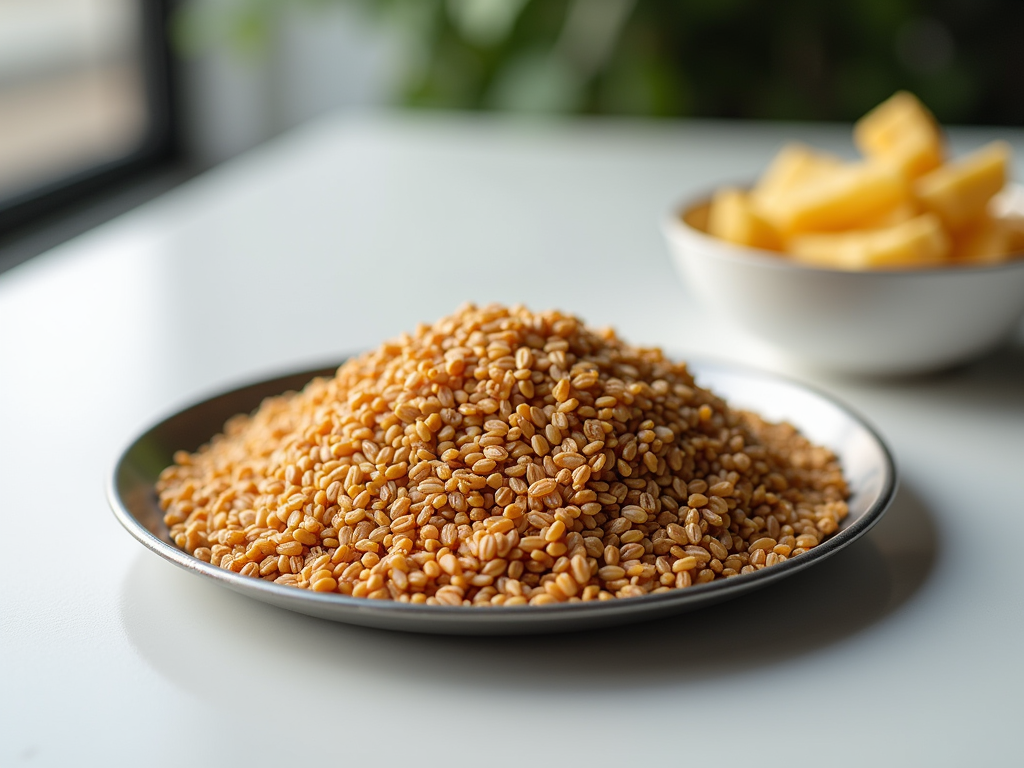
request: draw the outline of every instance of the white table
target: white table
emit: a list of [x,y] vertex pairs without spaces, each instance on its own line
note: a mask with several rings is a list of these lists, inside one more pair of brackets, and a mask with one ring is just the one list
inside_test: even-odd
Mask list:
[[[704,123],[517,123],[476,117],[386,116],[326,119],[229,164],[0,277],[0,552],[0,765],[106,766],[330,764],[505,765],[1007,765],[1020,758],[1024,583],[1019,562],[1024,525],[1024,338],[975,365],[937,376],[897,381],[859,381],[796,373],[847,401],[881,428],[898,456],[903,484],[891,511],[866,539],[812,570],[751,596],[678,618],[602,632],[505,640],[417,636],[336,625],[271,608],[184,573],[145,550],[118,526],[103,496],[115,455],[140,428],[188,401],[245,380],[329,361],[452,311],[463,300],[517,302],[578,312],[594,325],[615,325],[626,339],[687,353],[746,359],[745,345],[695,308],[669,265],[657,224],[671,203],[724,179],[751,178],[786,136],[849,152],[848,128]],[[1013,141],[1021,179],[1024,131],[955,131],[955,146],[966,149],[996,134]]]

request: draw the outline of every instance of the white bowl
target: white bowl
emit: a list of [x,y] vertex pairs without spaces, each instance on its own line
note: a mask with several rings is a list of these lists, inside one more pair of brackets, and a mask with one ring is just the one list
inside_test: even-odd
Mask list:
[[[673,211],[662,227],[675,264],[691,295],[718,319],[737,326],[786,360],[827,370],[868,375],[897,375],[934,371],[976,358],[1000,345],[1015,328],[1024,312],[1024,257],[993,266],[850,271],[811,267],[791,261],[776,253],[735,245],[711,236],[694,225],[706,200],[701,200]],[[997,200],[1003,214],[1024,215],[1024,187],[1013,186]]]

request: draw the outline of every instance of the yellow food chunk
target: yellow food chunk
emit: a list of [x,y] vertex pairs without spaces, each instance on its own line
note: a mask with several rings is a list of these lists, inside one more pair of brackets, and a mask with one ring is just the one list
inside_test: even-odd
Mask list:
[[959,230],[980,219],[984,214],[989,201],[1005,184],[1010,154],[1009,145],[1004,142],[993,142],[956,162],[951,162],[919,178],[914,185],[914,193],[921,206],[936,213],[950,230]]
[[873,217],[865,218],[858,229],[874,229],[890,227],[907,221],[919,215],[921,211],[914,201],[908,200]]
[[1013,227],[1010,222],[985,214],[970,227],[958,234],[954,241],[953,257],[955,261],[962,263],[981,264],[989,264],[1002,262],[1013,250]]
[[1006,142],[994,142],[957,161],[945,162],[946,147],[941,129],[931,112],[913,95],[901,90],[861,118],[854,126],[854,141],[865,160],[850,163],[795,142],[783,145],[751,190],[725,189],[685,217],[688,222],[712,235],[740,245],[788,252],[794,259],[817,265],[848,269],[925,266],[946,262],[987,264],[1024,255],[1024,217],[1015,215],[1024,201],[1013,203],[1014,188],[1006,187],[1011,151]]
[[827,174],[817,177],[768,199],[759,198],[757,209],[781,234],[788,235],[804,232],[815,232],[862,228],[865,222],[881,216],[906,203],[910,199],[907,184],[900,173],[886,164],[858,162],[845,164],[833,169]]
[[942,135],[932,113],[911,93],[901,90],[884,101],[855,123],[853,127],[853,142],[866,158],[890,163],[911,179],[940,166],[943,158]]
[[843,165],[843,161],[834,156],[815,151],[801,143],[791,143],[786,145],[778,152],[751,191],[751,198],[756,202],[769,201],[778,195],[782,194],[805,182],[818,178]]
[[855,270],[859,269],[913,267],[936,265],[945,261],[949,256],[951,244],[937,217],[931,214],[923,214],[903,223],[890,227],[871,230],[858,230],[840,233],[801,235],[788,242],[788,250],[796,260],[812,265]]
[[707,228],[708,233],[727,241],[751,247],[776,250],[781,246],[778,235],[767,221],[753,209],[745,193],[737,189],[725,188],[716,192],[712,199],[708,213]]
[[683,221],[690,226],[702,232],[708,232],[708,222],[710,203],[703,203],[684,212],[682,216]]
[[1007,186],[989,202],[986,211],[988,215],[995,217],[1006,232],[1010,256],[1024,256],[1024,187]]
[[1024,218],[1020,217],[1009,218],[1001,221],[1007,232],[1008,242],[1008,254],[1012,256],[1015,255],[1024,255]]

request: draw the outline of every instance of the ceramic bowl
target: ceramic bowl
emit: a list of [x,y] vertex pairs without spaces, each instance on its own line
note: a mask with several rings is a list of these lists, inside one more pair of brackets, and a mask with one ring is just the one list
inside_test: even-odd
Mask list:
[[[905,375],[940,370],[978,357],[1001,344],[1016,328],[1024,311],[1024,254],[998,265],[852,271],[813,267],[791,261],[777,253],[735,245],[706,234],[700,227],[707,197],[679,207],[666,218],[663,228],[674,263],[690,294],[723,322],[733,324],[781,357],[806,366],[838,372],[871,375]],[[996,201],[1002,214],[1024,216],[1024,188],[1014,185]]]

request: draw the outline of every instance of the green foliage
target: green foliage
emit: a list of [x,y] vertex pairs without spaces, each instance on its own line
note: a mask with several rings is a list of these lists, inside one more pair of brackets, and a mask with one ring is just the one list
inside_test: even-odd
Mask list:
[[630,115],[852,120],[901,87],[917,92],[943,122],[1024,123],[1024,4],[1017,0],[836,0],[824,3],[813,0],[335,0],[198,0],[186,6],[177,23],[178,38],[186,50],[224,42],[248,57],[265,48],[274,24],[285,9],[345,2],[358,6],[398,34],[407,47],[401,97],[406,104],[426,107]]

